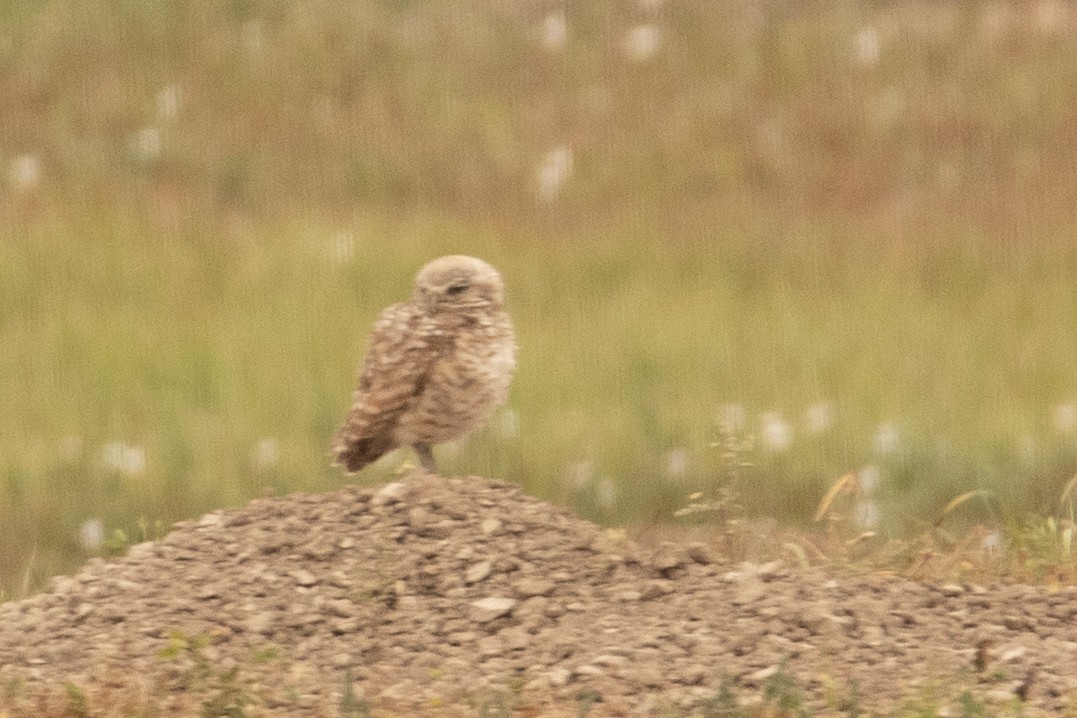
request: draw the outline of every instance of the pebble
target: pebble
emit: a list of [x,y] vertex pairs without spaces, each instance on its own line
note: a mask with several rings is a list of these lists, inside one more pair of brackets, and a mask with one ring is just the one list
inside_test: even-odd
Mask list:
[[464,580],[466,584],[471,585],[483,581],[491,575],[493,567],[490,561],[482,561],[469,567],[465,573]]
[[537,596],[549,596],[556,590],[556,586],[553,582],[539,578],[525,578],[518,581],[514,584],[515,593],[522,598],[527,598]]
[[[607,542],[617,555],[595,551],[607,532],[529,497],[513,486],[419,474],[373,490],[350,485],[337,492],[265,499],[180,526],[169,538],[117,559],[91,561],[74,577],[53,581],[53,591],[0,604],[0,686],[18,677],[24,691],[49,681],[61,691],[66,675],[93,675],[150,686],[180,679],[189,666],[159,657],[172,636],[203,637],[212,677],[238,666],[244,689],[269,716],[330,713],[338,706],[346,672],[354,678],[354,695],[394,704],[402,715],[461,707],[462,695],[481,701],[522,688],[564,705],[570,715],[584,689],[598,692],[608,715],[696,715],[726,675],[738,679],[737,701],[759,704],[766,681],[783,665],[809,705],[820,705],[851,679],[859,681],[864,712],[887,714],[920,689],[916,680],[971,680],[974,696],[1013,700],[1014,679],[1037,669],[1025,708],[1045,715],[1076,691],[1077,633],[1071,624],[1073,591],[946,584],[927,586],[896,577],[744,563],[726,572],[726,558],[707,544],[666,544],[651,554],[623,538]],[[969,669],[979,637],[994,641],[988,672],[1005,671],[1008,682],[988,683]],[[279,653],[260,663],[250,657],[269,646]],[[957,716],[956,694],[939,699]]]
[[318,583],[318,579],[310,572],[303,569],[299,569],[290,574],[299,586],[306,587],[314,586]]
[[480,623],[485,623],[509,614],[517,602],[514,598],[496,597],[487,597],[470,603],[471,610],[470,615],[471,620]]

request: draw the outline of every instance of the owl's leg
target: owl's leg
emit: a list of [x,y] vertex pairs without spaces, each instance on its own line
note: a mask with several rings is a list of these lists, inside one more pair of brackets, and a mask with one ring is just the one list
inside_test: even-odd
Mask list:
[[423,468],[429,472],[437,474],[438,472],[432,451],[431,445],[426,443],[415,443],[413,447]]

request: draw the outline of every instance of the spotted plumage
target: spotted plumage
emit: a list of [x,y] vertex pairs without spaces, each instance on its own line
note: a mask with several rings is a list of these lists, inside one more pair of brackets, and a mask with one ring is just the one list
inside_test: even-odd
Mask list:
[[426,470],[437,472],[431,448],[435,444],[463,436],[482,425],[496,408],[505,402],[515,366],[516,345],[512,326],[504,307],[504,287],[499,273],[489,264],[471,257],[452,255],[433,260],[419,271],[411,299],[385,308],[374,325],[366,358],[362,364],[350,414],[334,438],[332,450],[336,463],[354,472],[399,446],[413,446]]

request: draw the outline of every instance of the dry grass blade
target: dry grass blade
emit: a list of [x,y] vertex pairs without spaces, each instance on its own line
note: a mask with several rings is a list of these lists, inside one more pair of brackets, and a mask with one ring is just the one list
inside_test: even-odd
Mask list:
[[798,544],[790,541],[783,544],[783,547],[792,554],[796,559],[800,568],[805,570],[811,567],[811,563],[804,548]]
[[856,480],[855,474],[850,472],[844,475],[832,484],[821,501],[813,517],[814,522],[820,521],[827,513],[838,494],[845,490],[851,490],[855,486]]
[[951,512],[971,499],[978,497],[994,497],[994,492],[984,489],[979,490],[975,490],[964,493],[954,498],[948,503],[934,523],[935,528],[940,526],[945,519]]
[[1067,502],[1072,502],[1073,495],[1074,491],[1077,486],[1077,474],[1075,474],[1067,483],[1064,487],[1060,495],[1059,506],[1060,510],[1067,505]]

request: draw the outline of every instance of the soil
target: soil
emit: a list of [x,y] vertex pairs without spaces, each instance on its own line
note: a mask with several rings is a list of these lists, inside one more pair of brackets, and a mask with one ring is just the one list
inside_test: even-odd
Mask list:
[[1022,703],[1026,716],[1077,708],[1077,588],[925,584],[882,575],[730,562],[705,543],[668,543],[644,548],[502,483],[418,473],[379,488],[264,499],[183,523],[162,540],[132,546],[123,558],[92,560],[75,576],[57,577],[44,593],[0,606],[0,715],[281,715],[583,715],[601,716],[716,715],[723,684],[742,704],[786,699],[818,713],[891,712],[914,701],[939,707]]

